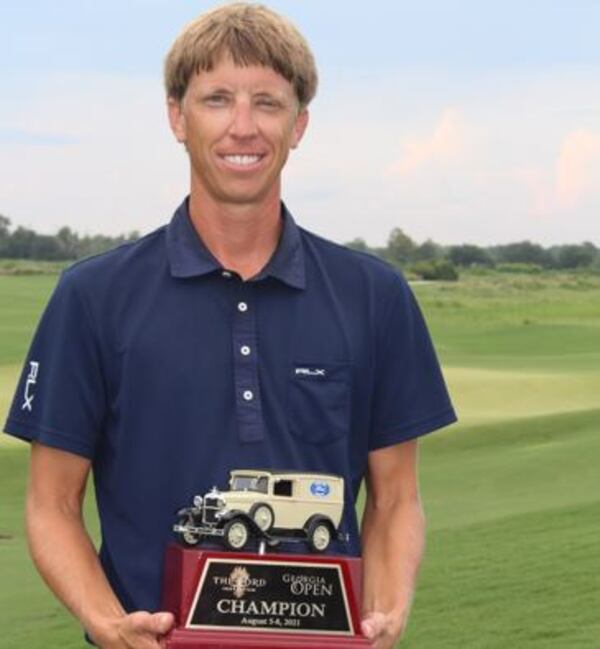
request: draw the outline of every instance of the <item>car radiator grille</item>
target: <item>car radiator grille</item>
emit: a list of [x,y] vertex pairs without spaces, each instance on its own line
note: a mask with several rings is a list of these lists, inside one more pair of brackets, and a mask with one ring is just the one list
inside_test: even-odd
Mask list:
[[216,514],[218,510],[217,505],[217,499],[211,498],[206,498],[204,504],[204,510],[203,521],[206,523],[213,523],[217,522]]

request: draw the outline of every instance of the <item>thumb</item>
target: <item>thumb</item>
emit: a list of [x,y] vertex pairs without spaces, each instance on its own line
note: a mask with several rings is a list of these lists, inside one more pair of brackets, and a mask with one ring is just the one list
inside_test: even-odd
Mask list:
[[374,612],[366,615],[361,623],[361,629],[364,636],[371,640],[377,638],[383,631],[385,623],[385,617],[383,613]]
[[167,633],[171,629],[174,624],[174,618],[173,614],[166,612],[160,612],[152,614],[150,622],[153,632],[158,635],[162,635]]

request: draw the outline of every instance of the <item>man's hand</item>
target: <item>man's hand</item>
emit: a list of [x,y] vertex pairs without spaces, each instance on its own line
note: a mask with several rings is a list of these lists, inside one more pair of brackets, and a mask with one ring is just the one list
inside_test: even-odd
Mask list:
[[91,465],[90,460],[74,454],[33,442],[31,452],[30,476],[27,498],[27,530],[31,554],[40,572],[53,592],[81,622],[97,645],[103,649],[160,649],[164,644],[161,639],[173,627],[174,619],[172,613],[162,612],[158,613],[138,612],[126,614],[108,581],[83,522],[82,507],[86,484]]
[[406,620],[406,615],[399,616],[393,613],[387,614],[378,612],[374,612],[366,615],[361,624],[361,629],[366,638],[370,640],[375,649],[393,649],[402,636]]
[[161,639],[173,627],[174,619],[171,613],[162,612],[153,614],[142,611],[123,616],[116,624],[112,625],[110,632],[105,634],[101,632],[92,634],[92,638],[101,649],[160,649],[165,646]]
[[369,467],[367,475],[367,494],[362,529],[363,555],[363,612],[362,631],[376,649],[392,649],[399,640],[406,626],[411,605],[416,578],[424,547],[424,517],[419,496],[417,474],[417,440],[410,440],[399,444],[374,451],[369,454]]

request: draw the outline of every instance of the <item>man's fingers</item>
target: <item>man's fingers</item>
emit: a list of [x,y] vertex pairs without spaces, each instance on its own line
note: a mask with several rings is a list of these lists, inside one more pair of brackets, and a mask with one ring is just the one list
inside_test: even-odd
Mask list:
[[137,649],[159,649],[160,646],[159,639],[171,629],[174,623],[174,616],[170,613],[162,612],[152,614],[148,612],[141,611],[130,614],[126,617],[122,626],[121,635],[127,646]]
[[361,623],[361,629],[363,634],[370,640],[375,640],[386,630],[387,617],[384,613],[375,612],[367,615]]
[[167,633],[172,627],[174,623],[174,617],[171,613],[163,612],[152,614],[152,623],[154,627],[156,635],[163,635]]

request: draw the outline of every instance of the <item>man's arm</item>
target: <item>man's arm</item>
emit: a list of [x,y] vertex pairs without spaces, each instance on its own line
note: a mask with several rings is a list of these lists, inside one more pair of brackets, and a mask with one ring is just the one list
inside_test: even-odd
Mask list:
[[376,649],[391,649],[401,636],[407,621],[418,571],[423,552],[425,523],[419,495],[417,466],[418,452],[417,439],[405,442],[369,453],[367,480],[367,495],[362,525],[363,571],[363,633],[373,642]]
[[83,521],[82,507],[91,462],[83,457],[33,442],[31,452],[30,474],[26,507],[26,526],[31,555],[40,573],[52,591],[79,620],[95,642],[104,649],[160,649],[159,637],[168,631],[174,622],[170,613],[153,614],[142,612],[126,615],[105,575]]

